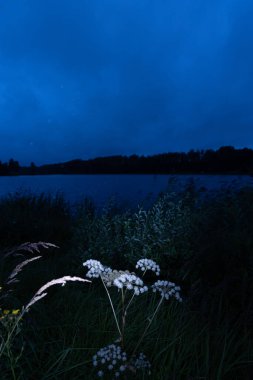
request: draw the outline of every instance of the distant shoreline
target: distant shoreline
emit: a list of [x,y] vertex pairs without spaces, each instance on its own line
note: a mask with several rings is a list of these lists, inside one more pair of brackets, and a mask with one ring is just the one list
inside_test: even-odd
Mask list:
[[136,172],[130,173],[125,173],[119,172],[115,173],[109,172],[79,173],[73,173],[69,172],[63,173],[54,173],[50,172],[48,173],[29,173],[7,174],[0,174],[0,177],[11,177],[32,176],[63,175],[63,176],[72,175],[92,175],[90,176],[97,175],[131,175],[151,175],[155,176],[158,175],[162,175],[166,176],[167,175],[171,176],[176,175],[174,176],[183,175],[181,176],[191,175],[195,176],[198,175],[203,176],[208,175],[212,176],[212,175],[216,176],[220,175],[221,176],[230,176],[228,175],[234,176],[232,175],[239,176],[253,176],[253,173],[241,172],[172,172],[162,173],[164,172],[158,173],[151,172],[149,173],[141,173],[143,172],[137,173]]
[[88,175],[111,174],[121,175],[125,174],[138,175],[146,174],[157,175],[178,175],[182,174],[201,175],[215,175],[219,174],[224,175],[253,175],[253,150],[248,148],[236,149],[230,146],[224,146],[215,151],[210,149],[206,150],[191,150],[187,153],[181,152],[159,154],[151,156],[140,156],[136,155],[126,156],[114,156],[100,157],[87,160],[77,159],[66,162],[36,166],[34,162],[31,162],[30,166],[21,166],[18,161],[10,159],[8,163],[3,163],[0,161],[0,176],[25,175],[32,175],[81,174]]

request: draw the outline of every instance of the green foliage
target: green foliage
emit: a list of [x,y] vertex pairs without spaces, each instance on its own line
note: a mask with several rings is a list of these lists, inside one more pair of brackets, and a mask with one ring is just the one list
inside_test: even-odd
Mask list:
[[[134,212],[120,211],[112,205],[102,212],[97,211],[91,201],[87,200],[72,213],[63,199],[43,196],[39,197],[27,195],[6,198],[0,202],[1,219],[0,224],[1,248],[27,241],[43,240],[55,242],[62,248],[55,254],[47,254],[27,268],[20,276],[20,282],[13,287],[10,300],[22,300],[47,281],[60,275],[73,274],[84,276],[82,262],[91,257],[115,268],[127,267],[131,270],[138,259],[145,257],[154,259],[160,264],[162,277],[170,279],[183,287],[184,302],[181,306],[174,303],[166,305],[154,319],[146,339],[143,343],[143,349],[152,363],[152,380],[196,380],[202,378],[213,380],[251,380],[253,368],[252,358],[253,354],[253,193],[252,189],[244,189],[238,192],[225,191],[213,196],[197,194],[190,186],[186,193],[176,196],[172,194],[162,194],[150,209],[141,208]],[[45,300],[34,307],[22,323],[17,342],[17,351],[13,351],[13,360],[18,357],[19,349],[23,347],[22,355],[17,362],[19,379],[64,380],[95,379],[91,359],[97,350],[118,338],[109,304],[103,296],[102,289],[95,284],[84,286],[74,284],[62,289],[53,289]],[[132,320],[127,333],[128,345],[134,342],[143,328],[143,310],[151,315],[155,298],[149,299],[145,296],[134,302],[128,316]],[[0,263],[0,274],[7,269]],[[9,309],[18,307],[14,303]],[[14,378],[9,374],[8,380]],[[9,365],[6,359],[4,366]]]
[[237,193],[227,192],[202,203],[199,209],[195,211],[194,222],[190,225],[189,232],[190,237],[186,245],[189,254],[182,265],[184,277],[191,286],[191,301],[198,305],[209,320],[215,312],[214,304],[219,304],[225,311],[229,320],[241,318],[248,325],[253,326],[253,301],[252,297],[253,287],[253,190],[245,189]]
[[[25,350],[22,357],[21,374],[23,379],[35,377],[42,380],[57,379],[69,380],[69,378],[78,380],[83,378],[92,380],[96,378],[91,359],[98,349],[115,340],[117,333],[109,304],[104,297],[101,288],[93,285],[83,289],[76,286],[59,289],[46,299],[45,303],[40,304],[31,311],[30,321],[24,327],[23,333],[26,340]],[[253,347],[247,332],[237,328],[231,329],[222,319],[222,315],[217,314],[217,328],[211,327],[206,323],[199,320],[198,314],[191,311],[183,304],[172,303],[161,309],[159,315],[155,318],[142,348],[152,363],[152,380],[187,380],[203,378],[215,380],[251,380],[251,375]],[[128,317],[132,322],[127,332],[128,339],[127,344],[134,347],[136,340],[143,328],[143,309],[148,315],[152,314],[155,298],[148,302],[145,296],[136,301]]]
[[0,200],[0,247],[12,247],[13,245],[22,243],[26,241],[52,241],[63,244],[70,238],[71,228],[71,221],[69,208],[63,197],[59,194],[53,196],[44,194],[36,195],[21,192],[7,197]]
[[84,217],[79,219],[73,239],[73,246],[79,245],[79,254],[82,254],[83,259],[94,257],[105,262],[109,265],[122,265],[123,263],[133,265],[139,259],[144,257],[148,258],[152,258],[161,264],[167,261],[175,261],[180,253],[178,249],[178,241],[187,233],[190,215],[190,206],[187,202],[187,193],[184,200],[178,200],[175,194],[165,194],[160,196],[151,208],[147,210],[140,208],[134,213],[126,212],[116,213],[111,211],[110,207],[104,210],[101,215],[92,213],[84,213]]

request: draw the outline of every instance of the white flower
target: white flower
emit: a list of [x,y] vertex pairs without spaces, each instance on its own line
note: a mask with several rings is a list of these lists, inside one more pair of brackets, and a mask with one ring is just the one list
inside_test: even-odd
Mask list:
[[180,303],[182,300],[182,299],[179,292],[181,289],[180,287],[175,285],[175,283],[163,280],[159,280],[152,285],[153,292],[160,292],[161,296],[165,298],[167,300],[172,297],[176,298]]
[[114,370],[113,378],[118,377],[119,377],[121,372],[122,372],[126,369],[126,365],[124,364],[127,360],[127,356],[126,352],[122,351],[121,347],[114,344],[112,344],[107,346],[100,349],[93,357],[93,366],[95,361],[96,361],[96,365],[102,365],[104,370],[102,370],[97,372],[97,376],[101,377],[103,376],[106,370],[110,371],[110,374],[112,374],[112,370]]
[[157,276],[161,275],[160,274],[160,268],[158,264],[156,264],[156,262],[150,259],[145,258],[143,259],[138,260],[137,264],[136,265],[137,270],[139,268],[141,271],[146,272],[148,270],[154,271]]
[[131,359],[130,364],[130,365],[138,370],[140,369],[143,370],[148,370],[148,374],[150,375],[151,374],[150,370],[151,366],[150,362],[147,360],[146,356],[142,353],[140,353],[139,356],[135,356]]
[[89,270],[86,275],[86,277],[93,278],[97,278],[103,274],[104,273],[108,273],[112,272],[112,269],[108,267],[103,266],[100,261],[91,259],[83,263],[83,266],[87,267]]
[[114,280],[113,284],[120,289],[121,289],[124,287],[125,287],[129,290],[133,290],[136,296],[137,295],[138,295],[147,291],[148,290],[147,286],[144,286],[144,284],[142,280],[134,274],[126,273],[124,273],[122,274]]

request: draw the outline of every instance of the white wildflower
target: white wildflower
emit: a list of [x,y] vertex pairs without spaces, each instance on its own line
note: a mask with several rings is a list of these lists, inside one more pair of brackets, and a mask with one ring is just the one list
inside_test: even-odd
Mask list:
[[120,289],[123,289],[121,288],[125,287],[129,290],[133,290],[136,296],[137,295],[138,295],[147,291],[148,290],[147,286],[145,286],[142,280],[134,274],[126,273],[124,273],[122,274],[114,280],[113,284]]
[[136,265],[136,268],[142,270],[140,271],[146,272],[148,270],[153,271],[158,277],[160,274],[160,268],[158,264],[156,264],[156,262],[150,259],[144,258],[139,260]]
[[153,292],[160,292],[161,296],[165,298],[167,300],[172,297],[176,298],[180,303],[182,300],[180,293],[179,293],[181,289],[180,287],[175,285],[175,283],[163,280],[159,280],[153,284],[152,286]]
[[[127,361],[127,356],[126,352],[122,351],[121,347],[114,344],[112,344],[102,348],[93,356],[93,365],[95,366],[99,365],[103,366],[103,370],[98,371],[97,374],[101,378],[104,374],[106,369],[110,371],[111,374],[113,369],[114,371],[113,378],[119,377],[121,372],[125,371],[127,365],[123,364]],[[105,366],[106,363],[106,368]]]
[[97,278],[103,274],[104,273],[108,273],[112,272],[112,269],[108,267],[102,265],[100,261],[91,259],[83,263],[83,266],[86,266],[89,270],[86,275],[86,277],[91,278]]
[[132,359],[131,358],[130,365],[137,370],[148,370],[148,374],[150,375],[151,374],[150,367],[151,369],[151,365],[150,363],[147,359],[145,355],[142,353],[140,353],[138,357],[134,356]]

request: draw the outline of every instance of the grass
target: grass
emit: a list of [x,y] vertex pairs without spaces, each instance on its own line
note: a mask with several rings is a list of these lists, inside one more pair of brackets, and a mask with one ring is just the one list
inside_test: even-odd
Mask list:
[[[91,358],[97,350],[115,339],[117,335],[109,306],[104,297],[101,297],[98,290],[89,289],[83,299],[76,288],[69,292],[64,290],[63,294],[58,293],[31,313],[31,318],[36,320],[32,326],[27,326],[25,330],[26,340],[28,344],[23,358],[22,371],[30,365],[29,370],[23,378],[28,378],[30,371],[35,371],[38,379],[55,379],[59,378],[68,379],[80,379],[84,376],[88,379],[94,379],[95,375],[92,365]],[[202,377],[209,379],[250,379],[249,363],[252,358],[252,345],[246,331],[243,335],[238,329],[234,330],[229,328],[224,321],[215,329],[204,323],[200,324],[196,314],[188,312],[187,307],[173,304],[164,308],[156,319],[142,348],[152,363],[152,379],[168,379],[168,373],[171,379],[197,379]],[[127,332],[129,345],[135,342],[143,322],[143,314],[139,311],[144,305],[147,309],[147,304],[144,299],[136,304],[130,316],[133,328]],[[64,298],[66,307],[59,300],[60,296]],[[54,308],[50,313],[50,306]],[[148,305],[151,311],[152,307]]]
[[[90,201],[83,202],[73,212],[62,197],[36,196],[29,194],[21,194],[0,200],[0,246],[2,253],[0,260],[0,282],[5,290],[11,290],[6,298],[1,299],[2,308],[21,308],[41,286],[52,279],[66,275],[86,277],[82,262],[92,257],[116,269],[127,268],[132,271],[137,260],[144,257],[154,259],[161,266],[161,278],[168,278],[181,286],[184,301],[180,304],[173,302],[164,304],[154,319],[140,347],[152,364],[151,380],[174,380],[251,380],[253,370],[253,190],[243,189],[237,193],[228,191],[211,198],[202,198],[192,190],[179,195],[163,194],[149,210],[140,209],[133,212],[123,211],[113,207],[99,213]],[[113,342],[118,336],[110,306],[102,285],[96,281],[92,285],[68,283],[64,288],[52,287],[46,298],[35,304],[22,320],[18,334],[14,337],[12,349],[12,360],[19,359],[12,365],[7,357],[0,365],[2,379],[40,380],[59,379],[66,380],[95,379],[96,375],[92,363],[92,357],[100,348]],[[7,274],[21,261],[20,256],[13,255],[7,259],[5,255],[11,247],[26,241],[51,241],[61,248],[41,250],[41,258],[30,263],[18,275],[19,282],[6,287]],[[126,345],[133,348],[143,329],[144,314],[151,315],[158,297],[154,294],[151,298],[146,295],[135,299],[127,317],[131,323],[126,325]],[[28,252],[22,251],[22,260],[33,256]],[[116,303],[117,292],[112,292],[112,299]],[[152,276],[147,276],[147,283],[152,283]],[[11,369],[14,365],[16,378]]]
[[35,195],[28,193],[18,193],[7,197],[0,199],[0,247],[2,248],[20,244],[27,241],[54,241],[55,244],[65,245],[71,235],[71,228],[70,207],[60,194],[53,196],[47,194]]

